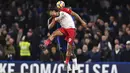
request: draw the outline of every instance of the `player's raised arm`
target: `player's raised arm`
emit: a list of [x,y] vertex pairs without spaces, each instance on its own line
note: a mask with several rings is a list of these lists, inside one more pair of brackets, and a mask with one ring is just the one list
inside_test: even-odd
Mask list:
[[55,18],[54,17],[49,25],[48,23],[48,29],[50,29],[54,27],[56,20],[55,22]]
[[[50,14],[49,12],[50,16],[52,17],[48,19],[48,28],[49,29],[53,28],[56,22],[57,21],[63,17],[59,15],[61,14],[60,13],[55,11],[56,10],[50,10]],[[50,21],[52,22],[50,23],[49,24]],[[52,19],[52,21],[50,20]]]
[[75,17],[76,19],[80,21],[83,27],[87,28],[87,24],[86,23],[76,12],[72,11],[71,10],[71,15]]
[[87,24],[77,13],[73,11],[69,8],[67,8],[65,7],[65,3],[62,1],[58,1],[56,4],[57,8],[61,11],[63,11],[73,16],[78,20],[80,21],[83,27],[87,28]]

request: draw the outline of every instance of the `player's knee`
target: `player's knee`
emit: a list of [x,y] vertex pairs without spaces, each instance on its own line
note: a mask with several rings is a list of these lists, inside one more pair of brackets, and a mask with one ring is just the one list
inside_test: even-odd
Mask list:
[[71,52],[69,51],[67,51],[66,56],[71,56]]
[[70,43],[68,43],[68,49],[72,49],[72,44]]
[[75,57],[76,59],[76,56],[73,52],[71,56],[73,60]]
[[68,45],[73,46],[73,40],[74,39],[70,38],[67,40],[68,44]]

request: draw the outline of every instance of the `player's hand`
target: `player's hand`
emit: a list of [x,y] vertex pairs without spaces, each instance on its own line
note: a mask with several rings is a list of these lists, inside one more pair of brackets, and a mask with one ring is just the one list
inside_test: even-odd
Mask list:
[[48,23],[48,29],[50,29],[54,27],[55,23],[56,23],[55,18],[52,18],[51,23],[49,20]]
[[84,28],[87,28],[87,23],[86,22],[82,20],[81,23]]
[[47,33],[48,38],[50,35],[50,33]]

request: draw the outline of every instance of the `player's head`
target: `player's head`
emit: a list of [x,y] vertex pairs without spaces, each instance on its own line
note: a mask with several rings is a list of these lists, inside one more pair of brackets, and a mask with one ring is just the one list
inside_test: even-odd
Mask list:
[[65,2],[63,1],[59,1],[56,3],[56,7],[59,9],[66,7],[65,6]]
[[59,16],[58,15],[59,11],[55,8],[51,8],[49,11],[49,15],[53,17]]

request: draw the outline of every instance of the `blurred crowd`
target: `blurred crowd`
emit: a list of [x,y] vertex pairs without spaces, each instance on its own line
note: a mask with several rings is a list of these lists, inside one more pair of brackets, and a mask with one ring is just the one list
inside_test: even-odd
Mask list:
[[[67,0],[65,1],[67,6],[71,6],[72,10],[79,14],[86,22],[88,27],[87,28],[83,28],[78,21],[74,20],[77,28],[77,33],[76,37],[74,41],[75,45],[74,47],[74,51],[78,59],[78,62],[99,62],[103,61],[108,62],[129,62],[130,60],[130,4],[129,0],[124,0],[120,2],[118,1],[120,0],[79,0],[74,1],[72,0]],[[64,52],[62,52],[58,49],[59,47],[56,41],[45,50],[40,50],[39,45],[43,39],[46,39],[50,34],[49,30],[47,28],[47,21],[49,17],[50,16],[46,13],[49,11],[46,11],[58,1],[54,0],[0,0],[0,60],[39,60],[47,62],[52,61],[60,61],[65,58],[64,57]]]

